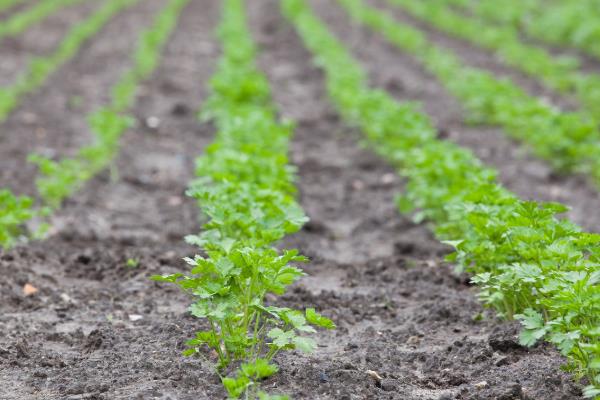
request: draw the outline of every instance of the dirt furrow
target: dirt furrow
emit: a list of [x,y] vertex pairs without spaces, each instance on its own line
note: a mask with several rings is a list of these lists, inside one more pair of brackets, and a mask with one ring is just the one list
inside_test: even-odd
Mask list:
[[37,171],[36,167],[27,161],[27,156],[34,152],[59,158],[73,154],[81,146],[90,143],[92,136],[87,125],[87,114],[106,104],[110,99],[110,89],[122,73],[130,64],[130,58],[136,45],[138,34],[151,23],[153,17],[165,2],[161,0],[144,0],[118,14],[93,38],[82,48],[77,56],[58,70],[41,89],[27,96],[22,103],[0,127],[0,187],[7,187],[19,194],[35,194],[34,182]]
[[65,7],[32,26],[19,35],[0,38],[0,88],[13,84],[26,67],[33,57],[41,57],[46,56],[52,52],[72,26],[85,18],[98,8],[98,3],[93,1],[86,1],[81,4]]
[[[516,344],[516,325],[499,322],[482,310],[464,276],[455,276],[442,260],[447,249],[433,239],[425,226],[417,225],[397,213],[392,198],[402,187],[390,167],[359,145],[361,135],[343,125],[327,100],[321,73],[310,62],[311,58],[291,28],[277,12],[277,0],[261,0],[251,2],[252,24],[262,47],[261,64],[271,80],[275,100],[283,115],[299,121],[291,154],[299,169],[300,202],[312,220],[305,229],[285,243],[299,248],[313,260],[306,270],[310,275],[284,300],[293,305],[314,305],[338,322],[338,331],[320,336],[324,345],[316,355],[299,359],[295,355],[280,359],[282,372],[276,385],[298,399],[497,399],[501,398],[572,399],[579,398],[578,390],[559,368],[561,357],[546,345],[527,351]],[[320,13],[328,13],[331,3],[314,0]],[[343,38],[350,39],[352,32],[344,31]],[[340,20],[331,21],[338,32]],[[374,370],[383,380],[372,379]]]
[[472,126],[464,124],[463,112],[457,100],[448,93],[435,77],[425,71],[422,65],[411,56],[402,52],[373,31],[351,23],[345,12],[336,3],[324,4],[316,2],[320,9],[322,17],[331,24],[335,34],[344,39],[354,54],[369,71],[373,85],[385,89],[401,101],[416,101],[422,104],[424,111],[431,116],[440,132],[440,136],[470,149],[482,160],[499,171],[500,182],[523,198],[539,201],[558,201],[573,207],[568,217],[588,230],[600,231],[600,216],[595,211],[600,200],[600,194],[583,176],[557,176],[547,164],[531,155],[518,143],[512,140],[499,129],[494,127]]
[[[151,283],[148,276],[186,268],[181,259],[194,251],[183,242],[183,236],[199,229],[195,203],[182,194],[194,173],[193,160],[213,137],[213,127],[197,122],[196,112],[206,95],[206,86],[219,51],[213,33],[220,14],[220,3],[192,1],[184,11],[174,34],[167,46],[158,70],[142,89],[135,109],[138,125],[125,134],[122,153],[115,164],[119,180],[113,181],[107,172],[93,180],[64,207],[57,217],[54,235],[46,241],[2,253],[0,257],[0,270],[4,278],[0,284],[0,398],[57,400],[91,398],[102,400],[172,398],[185,400],[214,399],[211,395],[202,396],[203,391],[221,385],[211,372],[202,368],[198,360],[187,360],[179,354],[184,342],[197,328],[198,322],[189,316],[186,309],[188,300],[173,287]],[[39,290],[34,295],[25,296],[21,289],[27,282]],[[142,29],[143,15],[130,29]]]

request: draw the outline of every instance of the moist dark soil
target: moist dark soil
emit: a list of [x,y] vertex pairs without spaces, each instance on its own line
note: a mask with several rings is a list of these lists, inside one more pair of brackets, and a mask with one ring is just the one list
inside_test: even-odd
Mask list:
[[[315,307],[336,321],[338,330],[318,334],[319,349],[313,355],[289,354],[276,358],[281,372],[263,383],[265,389],[303,399],[495,400],[502,399],[568,400],[581,398],[580,386],[559,369],[564,360],[552,347],[542,344],[528,350],[518,345],[518,325],[499,320],[481,307],[466,275],[457,275],[442,259],[449,249],[435,240],[426,227],[398,214],[393,199],[404,187],[392,169],[361,144],[361,133],[344,125],[327,100],[321,74],[289,24],[279,14],[277,0],[253,0],[249,2],[250,23],[261,50],[259,63],[271,81],[274,99],[283,117],[298,121],[291,149],[291,160],[298,168],[299,200],[311,219],[302,231],[281,243],[280,247],[295,247],[312,259],[305,268],[308,275],[277,303],[293,307]],[[142,89],[134,113],[139,124],[123,138],[123,149],[111,172],[103,173],[67,202],[55,219],[49,239],[0,253],[0,399],[182,399],[225,399],[218,377],[204,360],[180,356],[185,340],[203,325],[186,312],[189,300],[172,286],[150,282],[149,275],[186,270],[181,258],[195,253],[182,239],[200,227],[195,203],[183,194],[194,174],[193,160],[213,138],[214,127],[198,122],[196,114],[207,94],[207,84],[220,50],[213,33],[220,14],[220,1],[191,1],[167,47],[160,68]],[[92,41],[90,47],[56,76],[83,76],[86,67],[102,61],[126,33],[109,30]],[[40,123],[47,121],[44,113],[55,95],[59,100],[78,86],[69,79],[57,79],[31,98],[15,115],[30,107],[38,111]],[[414,88],[393,92],[401,98],[433,90],[431,77],[413,72],[419,69],[408,59],[396,59],[397,80]],[[390,78],[393,69],[384,66],[380,53],[397,53],[364,32],[363,58],[377,82]],[[319,12],[355,50],[362,50],[344,33],[349,25],[332,2],[313,1]],[[134,31],[146,25],[150,11],[158,2],[125,13],[114,22]],[[97,66],[90,72],[84,93],[100,103],[109,74]],[[63,143],[78,123],[77,111],[61,111],[63,130],[54,131],[53,143]],[[536,189],[535,179],[526,174],[521,179]],[[16,187],[22,175],[10,175],[9,181]],[[23,288],[29,284],[38,290],[26,296]],[[19,160],[20,154],[5,153],[3,157]],[[458,114],[448,117],[459,129]],[[439,122],[436,108],[439,103],[428,109]],[[538,180],[546,185],[551,178],[542,176]],[[507,141],[507,147],[515,153],[515,145]],[[11,125],[23,129],[16,118]],[[419,100],[436,100],[421,94]]]

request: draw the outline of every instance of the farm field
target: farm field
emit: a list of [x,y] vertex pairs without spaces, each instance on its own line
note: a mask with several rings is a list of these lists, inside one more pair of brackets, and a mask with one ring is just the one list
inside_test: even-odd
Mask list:
[[[600,63],[592,29],[575,33],[574,18],[591,27],[600,17],[593,0],[568,1],[465,0],[0,0],[0,399],[252,399],[547,400],[600,399],[600,151]],[[562,35],[553,36],[542,29],[553,21]],[[490,27],[485,35],[473,36],[482,26]]]

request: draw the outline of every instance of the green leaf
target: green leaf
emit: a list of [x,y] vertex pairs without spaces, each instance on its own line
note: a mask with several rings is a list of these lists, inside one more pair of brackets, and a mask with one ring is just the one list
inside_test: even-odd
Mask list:
[[533,346],[535,343],[546,335],[550,329],[550,326],[546,326],[542,314],[532,309],[526,309],[524,314],[515,315],[515,319],[519,319],[524,327],[520,334],[519,341],[521,345],[529,347]]
[[273,344],[279,348],[283,348],[290,344],[291,344],[293,338],[296,336],[293,330],[288,331],[286,332],[279,328],[275,328],[270,330],[267,336],[273,340]]
[[232,378],[228,377],[222,378],[222,382],[230,397],[236,399],[240,397],[244,392],[252,383],[247,377],[242,375],[236,378]]
[[316,347],[316,343],[314,339],[307,337],[302,337],[298,336],[293,338],[293,342],[296,348],[306,353],[310,353],[313,352]]
[[151,280],[161,282],[165,282],[176,283],[178,279],[185,275],[179,273],[175,273],[177,274],[161,275],[154,275],[150,277]]
[[240,367],[241,371],[248,377],[254,380],[260,380],[271,376],[278,372],[279,369],[276,365],[272,364],[267,360],[262,358],[258,358],[254,363],[243,363]]
[[305,312],[306,319],[310,324],[318,326],[323,328],[330,329],[335,329],[336,327],[333,321],[327,318],[316,312],[314,308],[307,308]]

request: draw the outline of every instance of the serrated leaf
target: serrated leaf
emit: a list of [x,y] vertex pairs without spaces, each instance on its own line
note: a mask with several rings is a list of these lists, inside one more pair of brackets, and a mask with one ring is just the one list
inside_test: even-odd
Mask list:
[[308,337],[304,337],[296,336],[297,337],[293,338],[293,342],[296,348],[306,353],[310,353],[313,352],[316,347],[316,343],[314,339]]
[[316,312],[314,308],[307,308],[305,312],[306,319],[310,324],[314,325],[328,329],[335,329],[336,327],[335,323],[331,320],[327,318]]

